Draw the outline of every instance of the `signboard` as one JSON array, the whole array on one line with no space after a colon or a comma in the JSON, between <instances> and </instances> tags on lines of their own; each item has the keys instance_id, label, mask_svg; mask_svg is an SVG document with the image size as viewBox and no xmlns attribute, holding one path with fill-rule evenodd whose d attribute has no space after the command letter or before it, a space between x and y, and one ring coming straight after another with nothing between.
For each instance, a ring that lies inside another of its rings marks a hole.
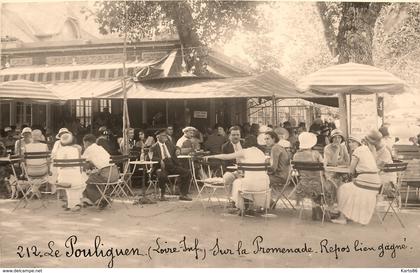
<instances>
[{"instance_id":1,"label":"signboard","mask_svg":"<svg viewBox=\"0 0 420 273\"><path fill-rule=\"evenodd\" d=\"M371 129L377 129L378 123L378 116L376 96L375 93L371 95L351 95L350 104L351 109L350 112L351 113L350 120L350 134L363 138Z\"/></svg>"},{"instance_id":2,"label":"signboard","mask_svg":"<svg viewBox=\"0 0 420 273\"><path fill-rule=\"evenodd\" d=\"M203 119L207 119L207 111L194 111L193 116L195 118Z\"/></svg>"},{"instance_id":3,"label":"signboard","mask_svg":"<svg viewBox=\"0 0 420 273\"><path fill-rule=\"evenodd\" d=\"M10 64L12 67L17 66L31 66L32 64L32 58L11 58L10 60Z\"/></svg>"},{"instance_id":4,"label":"signboard","mask_svg":"<svg viewBox=\"0 0 420 273\"><path fill-rule=\"evenodd\" d=\"M46 57L46 62L48 65L71 64L74 62L77 64L103 63L112 62L122 62L124 55L119 53L115 53L117 54L101 54L87 55L65 56L54 56Z\"/></svg>"}]
</instances>

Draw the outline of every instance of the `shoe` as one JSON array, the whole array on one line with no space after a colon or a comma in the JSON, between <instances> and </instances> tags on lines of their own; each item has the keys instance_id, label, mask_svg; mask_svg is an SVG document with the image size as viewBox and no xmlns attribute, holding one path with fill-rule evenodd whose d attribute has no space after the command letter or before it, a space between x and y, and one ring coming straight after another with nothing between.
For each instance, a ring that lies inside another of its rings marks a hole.
<instances>
[{"instance_id":1,"label":"shoe","mask_svg":"<svg viewBox=\"0 0 420 273\"><path fill-rule=\"evenodd\" d=\"M163 196L162 195L159 199L159 201L170 201L168 199Z\"/></svg>"},{"instance_id":2,"label":"shoe","mask_svg":"<svg viewBox=\"0 0 420 273\"><path fill-rule=\"evenodd\" d=\"M70 210L73 212L77 212L81 210L81 205L76 205L75 207Z\"/></svg>"},{"instance_id":3,"label":"shoe","mask_svg":"<svg viewBox=\"0 0 420 273\"><path fill-rule=\"evenodd\" d=\"M84 197L81 199L82 203L87 203L89 205L94 205L94 203L89 199L85 197Z\"/></svg>"},{"instance_id":4,"label":"shoe","mask_svg":"<svg viewBox=\"0 0 420 273\"><path fill-rule=\"evenodd\" d=\"M227 213L230 214L238 214L240 212L239 208L228 208Z\"/></svg>"},{"instance_id":5,"label":"shoe","mask_svg":"<svg viewBox=\"0 0 420 273\"><path fill-rule=\"evenodd\" d=\"M67 207L66 208L65 206L64 211L70 211L71 209Z\"/></svg>"},{"instance_id":6,"label":"shoe","mask_svg":"<svg viewBox=\"0 0 420 273\"><path fill-rule=\"evenodd\" d=\"M186 201L192 201L192 198L191 198L187 196L181 196L180 195L179 200Z\"/></svg>"},{"instance_id":7,"label":"shoe","mask_svg":"<svg viewBox=\"0 0 420 273\"><path fill-rule=\"evenodd\" d=\"M343 219L331 219L331 222L336 224L340 224L344 225L347 224L347 220Z\"/></svg>"}]
</instances>

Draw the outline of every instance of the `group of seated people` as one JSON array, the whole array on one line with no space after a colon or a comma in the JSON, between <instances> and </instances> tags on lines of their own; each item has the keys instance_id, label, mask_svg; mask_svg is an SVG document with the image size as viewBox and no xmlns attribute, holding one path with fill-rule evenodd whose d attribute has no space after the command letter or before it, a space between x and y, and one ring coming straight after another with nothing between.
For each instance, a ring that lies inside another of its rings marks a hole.
<instances>
[{"instance_id":1,"label":"group of seated people","mask_svg":"<svg viewBox=\"0 0 420 273\"><path fill-rule=\"evenodd\" d=\"M337 218L330 221L343 224L349 219L362 224L369 223L375 206L377 190L383 184L396 178L391 175L381 174L380 170L383 165L392 162L391 152L379 130L372 130L363 140L353 136L347 140L339 129L332 130L327 144L321 152L314 148L319 141L316 134L302 130L298 137L283 127L272 128L261 126L258 130L254 127L245 138L241 137L242 129L238 126L232 126L226 134L222 127L217 126L213 132L201 143L196 128L189 126L183 129L183 136L176 141L172 125L156 132L154 137L146 135L144 131L139 131L138 141L134 141L134 129L127 129L128 143L119 140L119 152L124 152L127 147L130 154L137 151L136 159L145 159L148 153L152 160L158 162L155 169L160 191L160 201L166 201L166 186L169 182L168 175L175 174L181 175L178 184L180 193L179 200L192 201L188 194L191 178L191 170L177 158L181 154L190 154L204 148L211 153L203 159L218 159L225 162L224 167L238 163L265 163L269 165L267 171L230 172L225 170L223 177L227 188L231 194L232 207L242 210L250 208L250 202L238 195L242 191L263 191L269 188L281 190L289 177L291 160L297 161L321 162L326 166L330 165L334 166L343 165L349 166L349 173L358 175L348 184L349 176L331 172L325 172L325 181L321 183L321 174L307 171L301 171L295 194L298 202L305 198L310 198L313 204L312 217L315 221L320 219L322 212L320 207L324 201L331 211L336 212ZM67 210L80 210L83 202L91 205L100 199L100 194L93 183L106 183L109 179L118 180L119 175L117 166L110 164L110 153L107 149L109 138L88 134L83 137L83 148L74 142L74 137L68 129L62 127L56 136L57 140L51 151L51 159L76 158L85 158L89 165L85 168L98 170L89 174L77 167L71 168L55 168L50 165L51 173L49 180L53 190L56 182L71 183L71 187L67 188ZM28 127L22 130L21 137L16 144L16 151L21 155L30 151L49 151L41 132ZM253 196L253 206L265 207L270 206L271 197L261 196ZM297 142L299 146L295 152L292 147L291 141ZM108 204L103 199L98 207L105 208ZM106 137L104 129L99 133ZM35 187L34 194L39 195Z\"/></svg>"}]
</instances>

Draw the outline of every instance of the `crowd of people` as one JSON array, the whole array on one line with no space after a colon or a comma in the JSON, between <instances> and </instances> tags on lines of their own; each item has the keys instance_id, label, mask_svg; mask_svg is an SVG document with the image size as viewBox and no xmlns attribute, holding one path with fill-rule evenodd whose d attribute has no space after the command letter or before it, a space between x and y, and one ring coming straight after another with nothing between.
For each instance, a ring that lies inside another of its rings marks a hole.
<instances>
[{"instance_id":1,"label":"crowd of people","mask_svg":"<svg viewBox=\"0 0 420 273\"><path fill-rule=\"evenodd\" d=\"M189 166L178 159L178 155L186 155L207 150L204 160L215 159L223 161L224 167L240 163L268 163L268 170L242 173L238 171L231 172L224 168L224 182L230 194L232 211L244 210L248 213L252 213L250 202L241 197L239 193L244 190L261 191L271 188L277 190L282 188L290 175L290 161L305 161L322 163L326 166L349 166L349 174L330 172L319 173L308 171L299 172L299 182L294 194L299 204L304 197L312 200L312 220L320 220L322 213L321 206L325 203L328 207L333 222L343 224L349 219L362 224L369 224L375 205L377 192L381 185L394 180L394 176L381 173L381 167L387 163L392 163L392 143L386 127L373 130L363 139L352 136L347 139L335 125L316 119L307 132L306 125L302 123L297 127L292 127L288 121L276 127L253 124L245 124L226 129L218 124L202 132L191 126L183 127L181 136L177 139L173 125L169 125L150 135L144 130L126 129L127 138L117 137L105 126L100 126L96 136L92 134L85 134L80 143L71 130L62 127L56 136L53 147L41 130L24 127L20 132L11 127L6 127L0 140L0 157L9 153L22 156L27 151L51 151L51 159L74 158L85 158L90 165L85 168L97 170L88 174L79 168L51 168L48 174L52 192L57 182L71 182L71 187L67 189L67 210L80 210L83 204L91 205L100 200L100 193L92 183L105 183L119 178L118 169L109 163L111 155L128 153L132 159L141 160L149 159L158 162L154 169L160 190L160 201L166 201L165 192L169 174L180 174L179 189L179 200L192 201L188 195L191 173ZM267 198L253 197L253 206L264 207L272 205ZM1 179L10 177L6 166L1 166ZM105 208L108 203L102 200L98 207ZM39 193L35 187L34 194L39 197Z\"/></svg>"}]
</instances>

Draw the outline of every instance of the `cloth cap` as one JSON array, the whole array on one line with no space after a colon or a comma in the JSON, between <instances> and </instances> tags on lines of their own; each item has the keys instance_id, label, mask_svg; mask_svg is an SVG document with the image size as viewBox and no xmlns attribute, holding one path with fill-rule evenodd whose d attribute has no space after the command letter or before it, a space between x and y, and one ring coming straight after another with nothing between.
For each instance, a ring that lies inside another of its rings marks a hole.
<instances>
[{"instance_id":1,"label":"cloth cap","mask_svg":"<svg viewBox=\"0 0 420 273\"><path fill-rule=\"evenodd\" d=\"M26 127L22 130L21 135L22 135L26 133L32 133L32 129L30 127Z\"/></svg>"},{"instance_id":2,"label":"cloth cap","mask_svg":"<svg viewBox=\"0 0 420 273\"><path fill-rule=\"evenodd\" d=\"M71 143L72 143L73 139L73 137L71 133L69 132L63 132L60 136L60 141L62 145L67 145Z\"/></svg>"},{"instance_id":3,"label":"cloth cap","mask_svg":"<svg viewBox=\"0 0 420 273\"><path fill-rule=\"evenodd\" d=\"M317 138L315 134L308 132L303 132L299 135L298 140L299 138L299 148L302 149L309 149L316 145L317 141Z\"/></svg>"},{"instance_id":4,"label":"cloth cap","mask_svg":"<svg viewBox=\"0 0 420 273\"><path fill-rule=\"evenodd\" d=\"M348 140L351 141L356 142L360 145L362 145L362 142L360 138L353 135L354 136L349 136Z\"/></svg>"},{"instance_id":5,"label":"cloth cap","mask_svg":"<svg viewBox=\"0 0 420 273\"><path fill-rule=\"evenodd\" d=\"M56 136L56 139L60 139L60 136L65 133L70 133L70 131L66 128L61 128Z\"/></svg>"},{"instance_id":6,"label":"cloth cap","mask_svg":"<svg viewBox=\"0 0 420 273\"><path fill-rule=\"evenodd\" d=\"M42 133L41 130L35 129L37 130L33 130L32 133L32 137L33 141L45 141L45 138Z\"/></svg>"}]
</instances>

